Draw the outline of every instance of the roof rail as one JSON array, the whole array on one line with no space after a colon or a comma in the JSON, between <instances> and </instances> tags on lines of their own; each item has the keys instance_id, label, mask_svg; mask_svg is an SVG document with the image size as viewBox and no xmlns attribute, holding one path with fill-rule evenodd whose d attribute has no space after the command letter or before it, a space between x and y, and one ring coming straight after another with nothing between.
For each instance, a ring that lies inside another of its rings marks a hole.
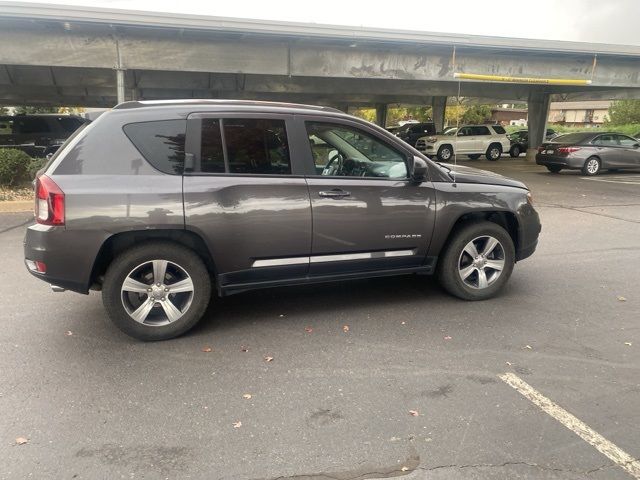
<instances>
[{"instance_id":1,"label":"roof rail","mask_svg":"<svg viewBox=\"0 0 640 480\"><path fill-rule=\"evenodd\" d=\"M331 107L281 102L264 101L242 100L206 99L177 99L173 100L152 100L130 101L123 102L112 108L115 110L119 110L149 107L197 105L226 106L224 105L237 106L279 107L284 108L297 108L320 111L324 111L342 113L341 111Z\"/></svg>"}]
</instances>

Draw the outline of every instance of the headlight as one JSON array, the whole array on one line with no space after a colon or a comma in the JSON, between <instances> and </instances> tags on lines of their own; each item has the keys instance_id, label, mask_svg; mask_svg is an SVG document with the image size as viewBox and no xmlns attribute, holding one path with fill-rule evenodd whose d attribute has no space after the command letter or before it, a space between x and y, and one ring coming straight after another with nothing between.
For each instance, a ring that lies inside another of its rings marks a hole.
<instances>
[{"instance_id":1,"label":"headlight","mask_svg":"<svg viewBox=\"0 0 640 480\"><path fill-rule=\"evenodd\" d=\"M437 142L437 138L435 137L428 137L427 136L426 141L430 143L435 143Z\"/></svg>"}]
</instances>

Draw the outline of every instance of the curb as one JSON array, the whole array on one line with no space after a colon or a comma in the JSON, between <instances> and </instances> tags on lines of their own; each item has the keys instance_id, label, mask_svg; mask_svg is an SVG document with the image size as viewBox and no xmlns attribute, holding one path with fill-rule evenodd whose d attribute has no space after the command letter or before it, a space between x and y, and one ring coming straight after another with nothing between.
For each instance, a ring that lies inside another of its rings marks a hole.
<instances>
[{"instance_id":1,"label":"curb","mask_svg":"<svg viewBox=\"0 0 640 480\"><path fill-rule=\"evenodd\" d=\"M0 202L0 213L17 213L22 212L33 211L34 206L33 204L33 200L20 200L16 201L4 201Z\"/></svg>"}]
</instances>

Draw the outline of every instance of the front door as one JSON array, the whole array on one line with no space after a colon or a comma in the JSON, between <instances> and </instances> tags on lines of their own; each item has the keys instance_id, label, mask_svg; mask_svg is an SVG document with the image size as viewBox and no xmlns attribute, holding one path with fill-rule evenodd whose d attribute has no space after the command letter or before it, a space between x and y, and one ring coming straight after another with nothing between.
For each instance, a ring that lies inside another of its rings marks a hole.
<instances>
[{"instance_id":1,"label":"front door","mask_svg":"<svg viewBox=\"0 0 640 480\"><path fill-rule=\"evenodd\" d=\"M473 131L472 127L461 127L457 133L456 139L456 143L454 147L456 153L462 154L476 151L476 147L477 139Z\"/></svg>"},{"instance_id":2,"label":"front door","mask_svg":"<svg viewBox=\"0 0 640 480\"><path fill-rule=\"evenodd\" d=\"M285 115L229 114L221 115L193 114L188 119L186 151L195 157L193 172L186 172L183 180L185 219L186 228L199 234L205 241L212 254L220 288L231 288L235 285L304 277L308 273L311 242L311 209L307 185L303 175L296 171L300 164L296 160L300 152L290 140L292 118Z\"/></svg>"},{"instance_id":3,"label":"front door","mask_svg":"<svg viewBox=\"0 0 640 480\"><path fill-rule=\"evenodd\" d=\"M316 275L410 268L422 265L428 248L435 218L434 192L429 180L417 185L409 181L410 153L369 127L346 120L328 121L311 117L298 117L308 138L313 165L307 178L313 217L313 237L310 261L310 274Z\"/></svg>"}]
</instances>

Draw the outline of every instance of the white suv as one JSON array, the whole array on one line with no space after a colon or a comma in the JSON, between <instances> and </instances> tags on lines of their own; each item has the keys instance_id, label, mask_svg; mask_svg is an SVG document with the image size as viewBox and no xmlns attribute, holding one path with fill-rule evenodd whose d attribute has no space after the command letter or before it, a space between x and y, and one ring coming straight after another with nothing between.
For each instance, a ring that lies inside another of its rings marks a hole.
<instances>
[{"instance_id":1,"label":"white suv","mask_svg":"<svg viewBox=\"0 0 640 480\"><path fill-rule=\"evenodd\" d=\"M430 157L437 157L439 161L449 162L454 154L464 154L474 160L484 154L488 160L495 161L499 159L502 153L510 150L510 142L503 127L496 125L467 125L450 129L443 134L421 137L416 141L416 149Z\"/></svg>"}]
</instances>

